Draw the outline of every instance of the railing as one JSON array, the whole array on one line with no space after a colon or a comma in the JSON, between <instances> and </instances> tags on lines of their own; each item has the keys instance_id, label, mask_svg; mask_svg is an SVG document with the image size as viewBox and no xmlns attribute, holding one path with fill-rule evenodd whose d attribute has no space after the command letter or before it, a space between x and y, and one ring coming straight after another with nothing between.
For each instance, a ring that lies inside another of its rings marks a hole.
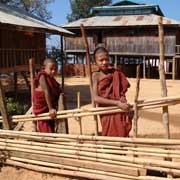
<instances>
[{"instance_id":1,"label":"railing","mask_svg":"<svg viewBox=\"0 0 180 180\"><path fill-rule=\"evenodd\" d=\"M41 63L42 61L45 57L46 53L45 54L45 49L0 49L0 68L9 68L17 66L26 65L28 65L28 60L31 58L35 58L36 62L37 63Z\"/></svg>"},{"instance_id":2,"label":"railing","mask_svg":"<svg viewBox=\"0 0 180 180\"><path fill-rule=\"evenodd\" d=\"M176 55L180 55L180 45L176 45L175 48L175 53Z\"/></svg>"}]
</instances>

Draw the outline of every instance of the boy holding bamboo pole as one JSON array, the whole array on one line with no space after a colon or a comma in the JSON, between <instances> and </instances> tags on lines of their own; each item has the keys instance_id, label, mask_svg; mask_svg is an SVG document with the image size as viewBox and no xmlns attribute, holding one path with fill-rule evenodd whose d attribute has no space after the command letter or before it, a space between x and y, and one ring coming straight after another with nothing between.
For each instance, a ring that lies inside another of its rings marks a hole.
<instances>
[{"instance_id":1,"label":"boy holding bamboo pole","mask_svg":"<svg viewBox=\"0 0 180 180\"><path fill-rule=\"evenodd\" d=\"M37 75L34 80L34 84L33 101L33 113L36 115L43 113L48 112L51 118L51 120L39 120L37 123L37 131L40 132L51 133L55 132L55 124L54 120L56 117L56 112L58 104L58 99L61 92L60 84L56 81L54 77L57 75L57 70L58 70L56 61L52 59L46 59L43 64L43 68Z\"/></svg>"},{"instance_id":2,"label":"boy holding bamboo pole","mask_svg":"<svg viewBox=\"0 0 180 180\"><path fill-rule=\"evenodd\" d=\"M94 58L99 69L99 71L95 72L92 74L93 86L93 97L98 106L110 106L114 105L119 107L126 112L122 112L114 114L102 115L100 116L102 128L102 135L105 136L113 136L128 137L132 126L132 121L133 113L129 111L131 108L130 104L128 104L126 99L125 94L130 86L129 82L128 81L123 73L111 67L110 68L109 58L109 54L107 50L103 47L98 47L94 52Z\"/></svg>"}]
</instances>

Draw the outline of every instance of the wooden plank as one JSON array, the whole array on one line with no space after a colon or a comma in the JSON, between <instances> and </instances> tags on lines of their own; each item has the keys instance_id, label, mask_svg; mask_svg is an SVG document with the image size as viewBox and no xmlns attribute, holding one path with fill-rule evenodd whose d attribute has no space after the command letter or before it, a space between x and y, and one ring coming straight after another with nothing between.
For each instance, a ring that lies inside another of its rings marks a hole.
<instances>
[{"instance_id":1,"label":"wooden plank","mask_svg":"<svg viewBox=\"0 0 180 180\"><path fill-rule=\"evenodd\" d=\"M11 129L11 123L7 113L7 109L5 99L5 97L1 81L0 79L0 108L1 114L3 118L3 128L6 129Z\"/></svg>"}]
</instances>

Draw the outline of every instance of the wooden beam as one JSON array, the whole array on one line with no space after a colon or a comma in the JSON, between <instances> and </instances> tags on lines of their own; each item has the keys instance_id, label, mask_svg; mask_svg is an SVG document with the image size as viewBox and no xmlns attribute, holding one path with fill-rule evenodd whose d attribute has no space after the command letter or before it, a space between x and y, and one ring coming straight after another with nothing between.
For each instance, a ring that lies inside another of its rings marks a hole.
<instances>
[{"instance_id":1,"label":"wooden beam","mask_svg":"<svg viewBox=\"0 0 180 180\"><path fill-rule=\"evenodd\" d=\"M177 58L173 57L172 66L172 79L175 80L176 78L176 59Z\"/></svg>"},{"instance_id":2,"label":"wooden beam","mask_svg":"<svg viewBox=\"0 0 180 180\"><path fill-rule=\"evenodd\" d=\"M146 58L147 57L143 56L143 77L145 80L146 76Z\"/></svg>"},{"instance_id":3,"label":"wooden beam","mask_svg":"<svg viewBox=\"0 0 180 180\"><path fill-rule=\"evenodd\" d=\"M0 108L1 114L3 118L3 128L6 129L11 129L11 123L7 113L7 109L6 104L5 97L1 81L0 79Z\"/></svg>"}]
</instances>

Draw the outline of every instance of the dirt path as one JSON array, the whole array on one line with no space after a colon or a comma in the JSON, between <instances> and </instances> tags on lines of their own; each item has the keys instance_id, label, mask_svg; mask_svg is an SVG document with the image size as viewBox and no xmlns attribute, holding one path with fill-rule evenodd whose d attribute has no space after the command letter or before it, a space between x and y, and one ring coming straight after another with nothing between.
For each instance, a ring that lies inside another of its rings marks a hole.
<instances>
[{"instance_id":1,"label":"dirt path","mask_svg":"<svg viewBox=\"0 0 180 180\"><path fill-rule=\"evenodd\" d=\"M140 111L139 115L138 126L138 137L163 137L164 133L164 128L162 122L162 118L161 109L154 109L148 110ZM88 78L65 78L65 87L66 97L68 104L68 109L76 108L77 101L76 100L78 90L81 92L81 105L86 108L91 107L90 100L90 96ZM57 176L49 175L22 169L19 169L8 167L2 169L0 176L0 180L68 180L71 178L66 178ZM161 95L160 82L157 80L142 79L140 83L140 99L148 99L159 98ZM180 105L178 105L169 107L170 121L170 129L172 138L180 138ZM180 95L180 81L176 81L168 80L167 82L168 92L168 96L176 96ZM83 128L83 134L93 134L95 129L94 122L92 117L87 117L82 120ZM129 79L131 86L127 94L127 98L129 102L133 102L134 97L135 93L135 87L136 79ZM73 119L69 119L69 129L71 134L79 134L79 129L78 122ZM31 123L27 123L24 130L30 131ZM99 131L102 129L99 125Z\"/></svg>"}]
</instances>

